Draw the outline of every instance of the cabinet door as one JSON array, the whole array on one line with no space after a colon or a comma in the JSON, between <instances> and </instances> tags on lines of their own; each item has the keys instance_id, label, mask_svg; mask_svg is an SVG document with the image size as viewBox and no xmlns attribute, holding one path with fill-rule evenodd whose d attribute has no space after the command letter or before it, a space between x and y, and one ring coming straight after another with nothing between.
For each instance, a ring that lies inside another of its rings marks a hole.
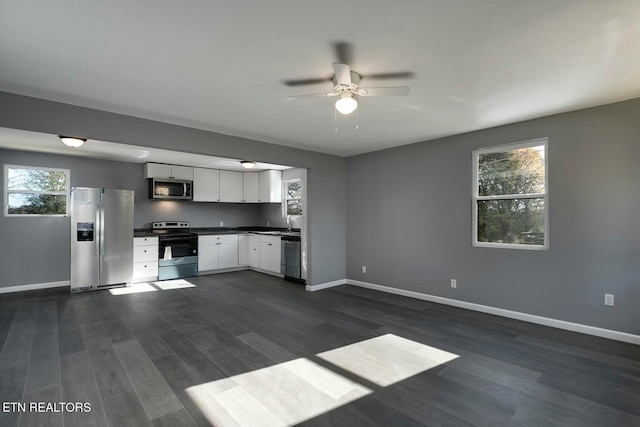
<instances>
[{"instance_id":1,"label":"cabinet door","mask_svg":"<svg viewBox=\"0 0 640 427\"><path fill-rule=\"evenodd\" d=\"M219 246L216 237L218 236L200 236L198 243L198 271L214 270L219 268Z\"/></svg>"},{"instance_id":2,"label":"cabinet door","mask_svg":"<svg viewBox=\"0 0 640 427\"><path fill-rule=\"evenodd\" d=\"M263 270L271 270L271 244L267 241L260 241L259 246L259 268Z\"/></svg>"},{"instance_id":3,"label":"cabinet door","mask_svg":"<svg viewBox=\"0 0 640 427\"><path fill-rule=\"evenodd\" d=\"M249 265L249 251L250 235L238 235L238 266L245 266Z\"/></svg>"},{"instance_id":4,"label":"cabinet door","mask_svg":"<svg viewBox=\"0 0 640 427\"><path fill-rule=\"evenodd\" d=\"M281 273L281 243L279 240L277 243L273 243L271 247L271 266L270 271L277 273Z\"/></svg>"},{"instance_id":5,"label":"cabinet door","mask_svg":"<svg viewBox=\"0 0 640 427\"><path fill-rule=\"evenodd\" d=\"M259 268L259 239L257 235L250 235L249 240L249 259L248 261L250 267Z\"/></svg>"},{"instance_id":6,"label":"cabinet door","mask_svg":"<svg viewBox=\"0 0 640 427\"><path fill-rule=\"evenodd\" d=\"M223 236L220 242L219 249L219 268L232 268L238 266L238 235L233 235L231 236Z\"/></svg>"},{"instance_id":7,"label":"cabinet door","mask_svg":"<svg viewBox=\"0 0 640 427\"><path fill-rule=\"evenodd\" d=\"M193 168L184 166L172 165L171 168L171 178L181 180L188 180L193 181Z\"/></svg>"},{"instance_id":8,"label":"cabinet door","mask_svg":"<svg viewBox=\"0 0 640 427\"><path fill-rule=\"evenodd\" d=\"M193 201L210 202L217 202L220 198L219 189L220 191L220 179L219 170L200 168L194 168L193 173Z\"/></svg>"},{"instance_id":9,"label":"cabinet door","mask_svg":"<svg viewBox=\"0 0 640 427\"><path fill-rule=\"evenodd\" d=\"M243 201L249 203L257 203L259 200L259 173L254 172L252 173L243 173Z\"/></svg>"},{"instance_id":10,"label":"cabinet door","mask_svg":"<svg viewBox=\"0 0 640 427\"><path fill-rule=\"evenodd\" d=\"M240 203L243 199L243 181L242 172L226 171L220 170L220 201L225 202Z\"/></svg>"},{"instance_id":11,"label":"cabinet door","mask_svg":"<svg viewBox=\"0 0 640 427\"><path fill-rule=\"evenodd\" d=\"M262 203L282 203L282 172L275 170L268 170L259 173L259 201Z\"/></svg>"},{"instance_id":12,"label":"cabinet door","mask_svg":"<svg viewBox=\"0 0 640 427\"><path fill-rule=\"evenodd\" d=\"M171 178L171 165L154 163L146 163L144 166L145 178Z\"/></svg>"}]
</instances>

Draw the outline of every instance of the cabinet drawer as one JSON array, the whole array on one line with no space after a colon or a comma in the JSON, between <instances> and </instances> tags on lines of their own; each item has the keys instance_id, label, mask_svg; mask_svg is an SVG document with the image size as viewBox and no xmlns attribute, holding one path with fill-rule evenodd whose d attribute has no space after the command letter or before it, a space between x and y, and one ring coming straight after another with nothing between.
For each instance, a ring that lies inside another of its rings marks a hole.
<instances>
[{"instance_id":1,"label":"cabinet drawer","mask_svg":"<svg viewBox=\"0 0 640 427\"><path fill-rule=\"evenodd\" d=\"M159 243L158 237L138 237L134 238L134 246L158 245Z\"/></svg>"},{"instance_id":2,"label":"cabinet drawer","mask_svg":"<svg viewBox=\"0 0 640 427\"><path fill-rule=\"evenodd\" d=\"M218 243L238 243L238 234L226 234L224 235L213 235L199 236L199 241L198 239L199 244L208 245L214 245Z\"/></svg>"},{"instance_id":3,"label":"cabinet drawer","mask_svg":"<svg viewBox=\"0 0 640 427\"><path fill-rule=\"evenodd\" d=\"M152 246L134 246L133 257L134 263L154 261L158 262L158 248L157 244Z\"/></svg>"},{"instance_id":4,"label":"cabinet drawer","mask_svg":"<svg viewBox=\"0 0 640 427\"><path fill-rule=\"evenodd\" d=\"M158 277L158 261L153 261L151 262L138 262L134 263L133 268L133 279L139 278Z\"/></svg>"}]
</instances>

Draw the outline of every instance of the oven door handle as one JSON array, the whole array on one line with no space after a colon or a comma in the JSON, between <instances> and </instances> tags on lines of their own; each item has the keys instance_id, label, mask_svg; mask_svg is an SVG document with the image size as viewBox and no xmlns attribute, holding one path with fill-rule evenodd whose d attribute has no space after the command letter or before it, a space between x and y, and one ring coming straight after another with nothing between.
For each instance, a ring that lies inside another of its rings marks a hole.
<instances>
[{"instance_id":1,"label":"oven door handle","mask_svg":"<svg viewBox=\"0 0 640 427\"><path fill-rule=\"evenodd\" d=\"M196 240L197 242L197 236L192 236L186 237L182 236L184 237L161 237L160 239L160 243L165 242L184 241L189 241Z\"/></svg>"}]
</instances>

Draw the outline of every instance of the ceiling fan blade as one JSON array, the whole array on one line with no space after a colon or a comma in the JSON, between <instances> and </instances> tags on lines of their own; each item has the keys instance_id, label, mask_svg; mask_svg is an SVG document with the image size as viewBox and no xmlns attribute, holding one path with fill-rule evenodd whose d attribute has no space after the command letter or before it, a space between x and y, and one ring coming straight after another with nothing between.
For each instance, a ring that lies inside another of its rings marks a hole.
<instances>
[{"instance_id":1,"label":"ceiling fan blade","mask_svg":"<svg viewBox=\"0 0 640 427\"><path fill-rule=\"evenodd\" d=\"M348 65L352 64L353 60L353 44L346 42L336 42L333 45L336 53L336 57L339 63Z\"/></svg>"},{"instance_id":2,"label":"ceiling fan blade","mask_svg":"<svg viewBox=\"0 0 640 427\"><path fill-rule=\"evenodd\" d=\"M364 88L360 89L357 93L362 96L407 96L411 89L407 86L396 86L394 87L380 87Z\"/></svg>"},{"instance_id":3,"label":"ceiling fan blade","mask_svg":"<svg viewBox=\"0 0 640 427\"><path fill-rule=\"evenodd\" d=\"M294 100L309 98L326 97L336 96L337 94L338 93L329 92L331 93L326 93L310 94L294 96L286 97L285 99L289 101Z\"/></svg>"},{"instance_id":4,"label":"ceiling fan blade","mask_svg":"<svg viewBox=\"0 0 640 427\"><path fill-rule=\"evenodd\" d=\"M413 78L415 75L415 73L407 71L407 72L380 73L376 74L372 74L362 75L361 78L372 79L394 79Z\"/></svg>"},{"instance_id":5,"label":"ceiling fan blade","mask_svg":"<svg viewBox=\"0 0 640 427\"><path fill-rule=\"evenodd\" d=\"M324 83L333 81L331 76L326 78L318 78L304 79L284 80L283 83L287 86L293 87L300 86L316 84Z\"/></svg>"},{"instance_id":6,"label":"ceiling fan blade","mask_svg":"<svg viewBox=\"0 0 640 427\"><path fill-rule=\"evenodd\" d=\"M339 85L350 86L351 84L351 71L349 66L345 64L337 63L332 64L337 82Z\"/></svg>"}]
</instances>

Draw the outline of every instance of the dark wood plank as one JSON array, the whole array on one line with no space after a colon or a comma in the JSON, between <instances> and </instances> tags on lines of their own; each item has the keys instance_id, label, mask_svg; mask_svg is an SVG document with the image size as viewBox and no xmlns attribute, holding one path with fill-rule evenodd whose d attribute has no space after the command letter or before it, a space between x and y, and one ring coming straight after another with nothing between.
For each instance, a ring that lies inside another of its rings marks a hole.
<instances>
[{"instance_id":1,"label":"dark wood plank","mask_svg":"<svg viewBox=\"0 0 640 427\"><path fill-rule=\"evenodd\" d=\"M101 321L81 324L84 340L87 345L87 349L107 420L109 425L128 426L134 427L139 426L150 426L143 408L113 348L110 340L101 323Z\"/></svg>"},{"instance_id":2,"label":"dark wood plank","mask_svg":"<svg viewBox=\"0 0 640 427\"><path fill-rule=\"evenodd\" d=\"M27 364L16 367L0 370L0 398L3 403L18 402L23 402L23 393L26 375ZM7 411L0 411L0 426L17 426L20 418L20 411L15 408L9 407Z\"/></svg>"},{"instance_id":3,"label":"dark wood plank","mask_svg":"<svg viewBox=\"0 0 640 427\"><path fill-rule=\"evenodd\" d=\"M42 410L28 410L20 415L20 427L63 427L63 416L62 412L50 411L46 409L46 404L57 405L61 400L61 390L59 385L52 387L28 393L24 395L24 401L28 405L33 402L37 404L42 402L45 406Z\"/></svg>"},{"instance_id":4,"label":"dark wood plank","mask_svg":"<svg viewBox=\"0 0 640 427\"><path fill-rule=\"evenodd\" d=\"M153 427L196 427L196 425L184 408L183 408L153 420L152 423Z\"/></svg>"},{"instance_id":5,"label":"dark wood plank","mask_svg":"<svg viewBox=\"0 0 640 427\"><path fill-rule=\"evenodd\" d=\"M68 354L80 352L86 350L75 307L71 298L65 297L60 297L57 299L58 313L57 321L58 325L58 339L59 351L61 356Z\"/></svg>"},{"instance_id":6,"label":"dark wood plank","mask_svg":"<svg viewBox=\"0 0 640 427\"><path fill-rule=\"evenodd\" d=\"M66 412L63 414L64 426L69 427L75 426L80 427L107 427L107 421L97 385L95 381L89 357L86 351L62 355L60 360L61 370L62 400L66 402L73 402L86 403L90 405L90 410L86 411L82 410L78 411Z\"/></svg>"},{"instance_id":7,"label":"dark wood plank","mask_svg":"<svg viewBox=\"0 0 640 427\"><path fill-rule=\"evenodd\" d=\"M192 420L194 421L197 426L206 427L211 427L211 423L202 413L199 407L187 393L188 387L196 386L202 383L187 367L176 355L171 355L153 360L154 364L161 373L175 394L181 402Z\"/></svg>"},{"instance_id":8,"label":"dark wood plank","mask_svg":"<svg viewBox=\"0 0 640 427\"><path fill-rule=\"evenodd\" d=\"M57 305L55 301L48 301L50 302L39 303L34 333L31 348L25 386L25 393L52 387L60 384L60 366L58 340Z\"/></svg>"},{"instance_id":9,"label":"dark wood plank","mask_svg":"<svg viewBox=\"0 0 640 427\"><path fill-rule=\"evenodd\" d=\"M136 392L149 419L154 420L184 407L178 400L164 379L140 345L135 339L128 341L124 341L114 344L114 348Z\"/></svg>"}]
</instances>

